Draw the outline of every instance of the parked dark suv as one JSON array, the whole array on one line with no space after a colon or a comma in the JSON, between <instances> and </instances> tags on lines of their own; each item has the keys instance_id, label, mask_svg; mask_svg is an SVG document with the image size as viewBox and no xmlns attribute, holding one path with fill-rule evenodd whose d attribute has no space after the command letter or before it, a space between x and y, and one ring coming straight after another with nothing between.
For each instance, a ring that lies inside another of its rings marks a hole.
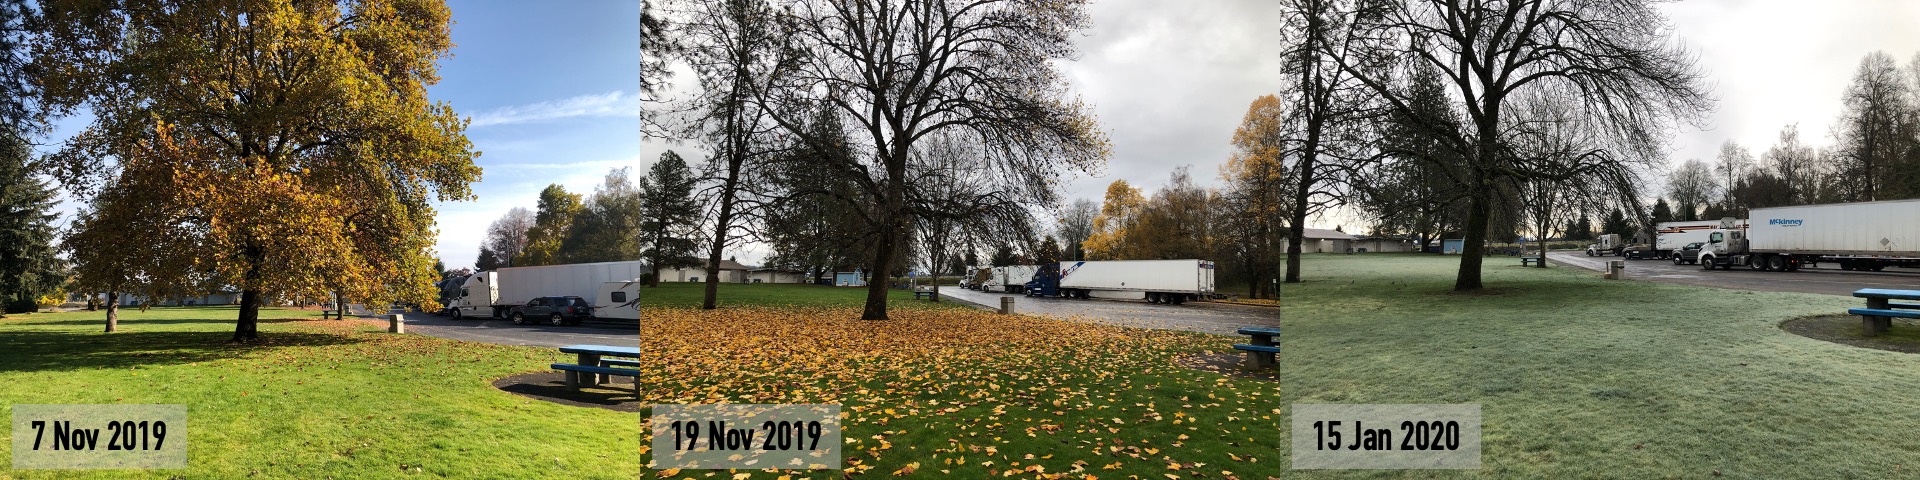
<instances>
[{"instance_id":1,"label":"parked dark suv","mask_svg":"<svg viewBox=\"0 0 1920 480\"><path fill-rule=\"evenodd\" d=\"M1693 242L1687 244L1680 249L1673 252L1672 257L1673 264L1677 265L1697 263L1699 253L1704 246L1704 242Z\"/></svg>"},{"instance_id":2,"label":"parked dark suv","mask_svg":"<svg viewBox=\"0 0 1920 480\"><path fill-rule=\"evenodd\" d=\"M590 318L592 314L592 308L589 302L580 297L572 296L555 296L551 297L539 297L531 300L525 305L513 307L507 316L516 324L527 324L531 322L539 322L557 326L562 325L574 325L585 319Z\"/></svg>"}]
</instances>

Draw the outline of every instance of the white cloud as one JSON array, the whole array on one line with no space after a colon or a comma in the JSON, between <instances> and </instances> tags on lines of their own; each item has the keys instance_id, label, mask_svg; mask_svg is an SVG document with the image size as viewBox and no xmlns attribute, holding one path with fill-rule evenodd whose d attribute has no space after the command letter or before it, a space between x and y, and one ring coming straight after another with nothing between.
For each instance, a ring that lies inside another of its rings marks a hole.
<instances>
[{"instance_id":1,"label":"white cloud","mask_svg":"<svg viewBox=\"0 0 1920 480\"><path fill-rule=\"evenodd\" d=\"M564 99L497 108L474 115L470 126L475 127L507 124L528 123L575 117L639 117L639 95L618 91L601 94L582 95Z\"/></svg>"}]
</instances>

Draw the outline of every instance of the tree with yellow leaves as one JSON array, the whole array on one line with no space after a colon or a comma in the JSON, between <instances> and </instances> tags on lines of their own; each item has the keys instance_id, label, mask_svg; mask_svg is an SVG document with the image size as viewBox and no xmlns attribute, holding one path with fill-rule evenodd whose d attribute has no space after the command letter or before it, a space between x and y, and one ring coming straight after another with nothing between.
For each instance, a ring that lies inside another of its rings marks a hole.
<instances>
[{"instance_id":1,"label":"tree with yellow leaves","mask_svg":"<svg viewBox=\"0 0 1920 480\"><path fill-rule=\"evenodd\" d=\"M1089 260L1132 259L1138 253L1133 231L1138 222L1138 216L1145 207L1146 201L1140 190L1130 185L1124 180L1117 180L1109 185L1100 213L1093 221L1093 232L1082 244Z\"/></svg>"},{"instance_id":2,"label":"tree with yellow leaves","mask_svg":"<svg viewBox=\"0 0 1920 480\"><path fill-rule=\"evenodd\" d=\"M450 49L449 12L441 1L331 0L70 0L44 3L45 28L35 49L44 105L57 115L88 109L94 121L51 158L63 183L76 193L98 193L93 217L76 224L75 237L108 236L114 218L153 215L142 228L117 238L133 258L119 266L109 263L116 253L92 239L75 258L84 279L92 271L98 288L118 282L139 282L133 290L186 295L231 286L243 294L234 342L257 340L258 310L268 298L317 299L335 296L367 303L407 302L435 308L432 201L471 200L469 185L481 175L462 120L447 105L428 102L425 87L438 81L435 62Z\"/></svg>"},{"instance_id":3,"label":"tree with yellow leaves","mask_svg":"<svg viewBox=\"0 0 1920 480\"><path fill-rule=\"evenodd\" d=\"M1288 204L1283 193L1284 180L1283 147L1283 105L1275 95L1267 95L1255 99L1232 138L1233 153L1221 170L1221 176L1227 185L1223 200L1232 214L1223 218L1223 251L1244 266L1250 289L1249 297L1258 299L1269 274L1277 274L1283 226L1287 225ZM1297 271L1296 257L1289 254L1290 271Z\"/></svg>"}]
</instances>

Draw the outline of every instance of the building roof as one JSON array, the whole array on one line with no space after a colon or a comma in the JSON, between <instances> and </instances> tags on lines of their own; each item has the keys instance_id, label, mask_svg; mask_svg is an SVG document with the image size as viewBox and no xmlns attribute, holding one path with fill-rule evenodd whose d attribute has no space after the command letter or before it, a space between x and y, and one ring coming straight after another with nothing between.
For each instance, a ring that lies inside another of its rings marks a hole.
<instances>
[{"instance_id":1,"label":"building roof","mask_svg":"<svg viewBox=\"0 0 1920 480\"><path fill-rule=\"evenodd\" d=\"M1304 228L1302 238L1311 239L1344 240L1352 240L1356 238L1353 236L1339 231L1333 230L1309 228Z\"/></svg>"}]
</instances>

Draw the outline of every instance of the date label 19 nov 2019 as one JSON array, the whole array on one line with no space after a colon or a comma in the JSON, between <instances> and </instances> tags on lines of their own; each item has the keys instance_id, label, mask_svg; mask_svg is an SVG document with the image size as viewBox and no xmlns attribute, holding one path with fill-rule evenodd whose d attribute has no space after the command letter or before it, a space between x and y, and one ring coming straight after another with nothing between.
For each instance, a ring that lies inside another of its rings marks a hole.
<instances>
[{"instance_id":1,"label":"date label 19 nov 2019","mask_svg":"<svg viewBox=\"0 0 1920 480\"><path fill-rule=\"evenodd\" d=\"M1292 469L1480 469L1481 451L1481 413L1479 404L1293 404L1292 409Z\"/></svg>"},{"instance_id":2,"label":"date label 19 nov 2019","mask_svg":"<svg viewBox=\"0 0 1920 480\"><path fill-rule=\"evenodd\" d=\"M12 406L12 469L177 469L187 467L187 410L184 404L18 404Z\"/></svg>"},{"instance_id":3,"label":"date label 19 nov 2019","mask_svg":"<svg viewBox=\"0 0 1920 480\"><path fill-rule=\"evenodd\" d=\"M840 469L841 428L838 405L800 404L747 404L703 405L655 404L651 418L653 463L649 468L708 469Z\"/></svg>"}]
</instances>

